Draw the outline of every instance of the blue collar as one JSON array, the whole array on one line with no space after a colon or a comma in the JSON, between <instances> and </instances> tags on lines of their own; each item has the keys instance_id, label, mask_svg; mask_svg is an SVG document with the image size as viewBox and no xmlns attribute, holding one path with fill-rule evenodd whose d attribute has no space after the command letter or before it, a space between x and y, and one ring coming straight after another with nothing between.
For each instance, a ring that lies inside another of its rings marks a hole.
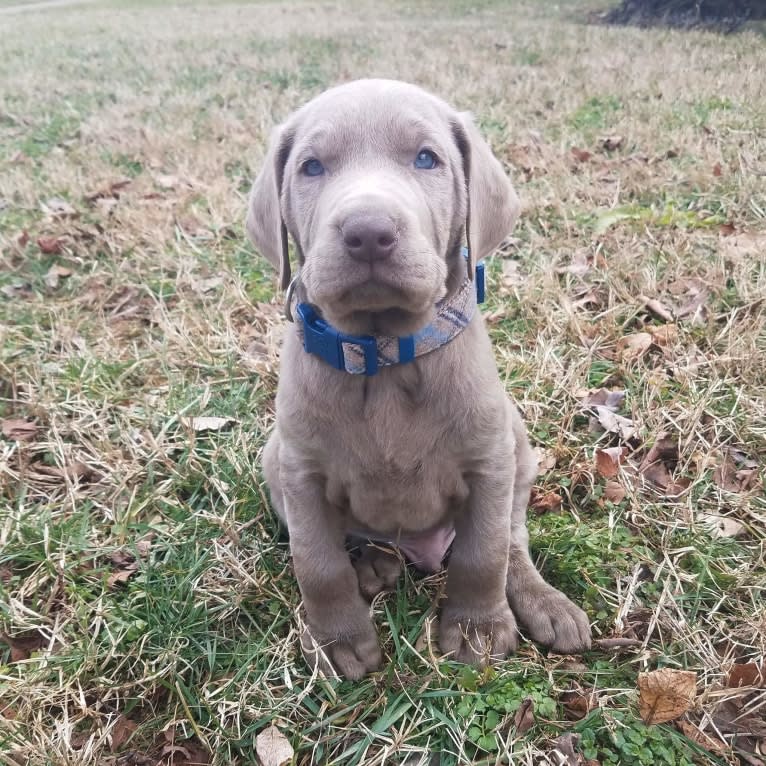
<instances>
[{"instance_id":1,"label":"blue collar","mask_svg":"<svg viewBox=\"0 0 766 766\"><path fill-rule=\"evenodd\" d=\"M476 264L474 280L466 278L456 293L450 299L436 303L436 316L430 324L409 336L387 336L353 335L341 332L325 321L311 304L300 302L296 306L297 326L306 353L315 354L336 369L353 374L375 375L380 367L407 363L448 343L468 325L472 318L477 305L483 302L485 297L485 275L484 262ZM288 289L287 301L288 317L292 312L292 294ZM468 257L467 249L463 248L464 257Z\"/></svg>"}]
</instances>

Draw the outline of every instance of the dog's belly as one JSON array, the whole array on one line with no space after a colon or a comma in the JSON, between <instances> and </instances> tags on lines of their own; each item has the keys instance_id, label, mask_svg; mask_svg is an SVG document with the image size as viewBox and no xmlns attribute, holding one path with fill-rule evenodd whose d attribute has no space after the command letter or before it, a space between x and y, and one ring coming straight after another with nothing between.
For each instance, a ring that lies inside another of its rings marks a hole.
<instances>
[{"instance_id":1,"label":"dog's belly","mask_svg":"<svg viewBox=\"0 0 766 766\"><path fill-rule=\"evenodd\" d=\"M436 571L454 537L453 517L464 504L468 495L468 488L457 465L444 456L432 456L431 460L414 462L410 467L384 466L375 475L343 471L327 482L327 495L331 503L342 510L345 517L347 534L354 537L397 545L408 560L425 571Z\"/></svg>"}]
</instances>

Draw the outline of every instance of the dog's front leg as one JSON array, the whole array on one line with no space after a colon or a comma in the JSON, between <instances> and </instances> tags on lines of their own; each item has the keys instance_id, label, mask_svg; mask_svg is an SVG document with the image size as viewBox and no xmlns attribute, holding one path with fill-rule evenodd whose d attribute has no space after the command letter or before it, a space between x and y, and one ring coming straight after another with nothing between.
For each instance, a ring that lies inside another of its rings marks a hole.
<instances>
[{"instance_id":1,"label":"dog's front leg","mask_svg":"<svg viewBox=\"0 0 766 766\"><path fill-rule=\"evenodd\" d=\"M381 653L367 604L360 594L357 576L344 546L345 534L339 513L328 503L324 495L324 483L320 475L299 470L282 471L290 479L283 482L286 518L295 573L302 594L307 624L301 636L301 645L307 661L328 673L338 672L347 678L356 680L378 667L381 661Z\"/></svg>"},{"instance_id":2,"label":"dog's front leg","mask_svg":"<svg viewBox=\"0 0 766 766\"><path fill-rule=\"evenodd\" d=\"M508 603L505 591L510 539L509 517L512 494L512 480L505 464L498 461L472 477L467 507L456 520L456 535L447 571L446 602L442 608L439 631L439 641L442 651L457 661L484 666L492 659L500 659L515 650L518 642L516 622Z\"/></svg>"}]
</instances>

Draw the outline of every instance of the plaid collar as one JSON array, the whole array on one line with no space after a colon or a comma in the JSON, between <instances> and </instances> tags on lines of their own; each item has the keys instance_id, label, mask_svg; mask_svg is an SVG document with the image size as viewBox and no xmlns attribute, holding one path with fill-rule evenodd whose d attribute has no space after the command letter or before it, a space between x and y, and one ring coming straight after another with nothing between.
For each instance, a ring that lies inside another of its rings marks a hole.
<instances>
[{"instance_id":1,"label":"plaid collar","mask_svg":"<svg viewBox=\"0 0 766 766\"><path fill-rule=\"evenodd\" d=\"M341 332L325 321L311 304L300 302L294 299L292 290L288 288L287 300L288 318L293 318L293 302L297 303L294 312L297 316L297 328L306 352L317 355L333 367L356 375L363 374L369 376L376 374L380 367L404 364L444 346L459 334L470 323L478 303L484 302L484 263L477 263L473 282L467 277L453 296L436 304L436 315L433 321L413 334L407 336L363 335L357 336ZM468 253L465 247L462 254L467 258Z\"/></svg>"}]
</instances>

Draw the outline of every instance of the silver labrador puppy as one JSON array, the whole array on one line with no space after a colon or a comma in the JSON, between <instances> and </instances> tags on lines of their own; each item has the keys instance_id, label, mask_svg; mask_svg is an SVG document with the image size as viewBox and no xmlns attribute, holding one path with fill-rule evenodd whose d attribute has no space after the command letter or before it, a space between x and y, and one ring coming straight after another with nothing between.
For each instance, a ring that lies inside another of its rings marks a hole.
<instances>
[{"instance_id":1,"label":"silver labrador puppy","mask_svg":"<svg viewBox=\"0 0 766 766\"><path fill-rule=\"evenodd\" d=\"M282 352L276 423L263 455L264 470L275 510L288 527L291 551L307 617L301 644L309 661L355 680L381 665L381 653L366 599L394 584L401 560L376 543L352 564L345 545L348 536L397 545L408 559L424 570L436 570L451 543L445 597L440 614L439 641L442 651L458 661L481 664L515 650L518 622L529 637L564 654L590 647L590 625L584 612L543 580L529 557L525 514L537 468L520 415L506 394L498 374L482 316L476 308L477 262L492 252L512 228L520 207L512 186L470 118L414 85L386 80L360 80L331 89L304 106L275 131L265 162L252 190L246 228L255 245L279 271L292 318ZM287 235L293 240L300 271L291 283Z\"/></svg>"}]
</instances>

